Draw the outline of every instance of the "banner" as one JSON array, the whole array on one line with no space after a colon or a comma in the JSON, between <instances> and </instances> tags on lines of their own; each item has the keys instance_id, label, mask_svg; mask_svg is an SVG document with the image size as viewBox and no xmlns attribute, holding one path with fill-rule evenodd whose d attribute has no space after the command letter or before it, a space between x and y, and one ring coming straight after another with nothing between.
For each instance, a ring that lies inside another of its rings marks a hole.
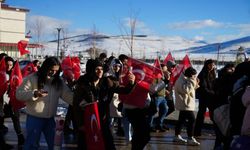
<instances>
[{"instance_id":1,"label":"banner","mask_svg":"<svg viewBox=\"0 0 250 150\"><path fill-rule=\"evenodd\" d=\"M100 121L98 109L98 104L97 102L93 102L86 105L84 109L84 131L86 138L85 136L87 146L87 150L105 150L104 142L101 128L100 123Z\"/></svg>"}]
</instances>

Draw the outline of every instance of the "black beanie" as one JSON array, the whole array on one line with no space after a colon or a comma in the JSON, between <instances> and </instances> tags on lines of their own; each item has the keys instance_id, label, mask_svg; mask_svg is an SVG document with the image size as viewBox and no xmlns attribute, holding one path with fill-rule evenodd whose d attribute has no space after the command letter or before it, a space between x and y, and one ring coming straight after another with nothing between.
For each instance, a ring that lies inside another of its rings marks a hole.
<instances>
[{"instance_id":1,"label":"black beanie","mask_svg":"<svg viewBox=\"0 0 250 150\"><path fill-rule=\"evenodd\" d=\"M192 76L197 74L197 71L192 67L190 67L186 69L184 73L185 76L191 78L189 77L193 77Z\"/></svg>"},{"instance_id":2,"label":"black beanie","mask_svg":"<svg viewBox=\"0 0 250 150\"><path fill-rule=\"evenodd\" d=\"M95 71L96 67L100 66L103 67L102 61L101 63L98 59L89 59L86 64L86 73L93 73Z\"/></svg>"}]
</instances>

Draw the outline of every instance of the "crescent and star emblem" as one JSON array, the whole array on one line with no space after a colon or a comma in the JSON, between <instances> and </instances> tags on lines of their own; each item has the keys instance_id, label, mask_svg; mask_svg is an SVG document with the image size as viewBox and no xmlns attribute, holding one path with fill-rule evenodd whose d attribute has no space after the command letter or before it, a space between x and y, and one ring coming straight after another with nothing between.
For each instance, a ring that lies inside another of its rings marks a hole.
<instances>
[{"instance_id":1,"label":"crescent and star emblem","mask_svg":"<svg viewBox=\"0 0 250 150\"><path fill-rule=\"evenodd\" d=\"M97 142L98 141L98 137L96 133L97 132L94 132L94 127L93 126L94 124L98 127L97 119L95 114L92 114L91 117L91 129L92 133L94 133L94 141Z\"/></svg>"},{"instance_id":2,"label":"crescent and star emblem","mask_svg":"<svg viewBox=\"0 0 250 150\"><path fill-rule=\"evenodd\" d=\"M138 83L144 80L145 76L145 74L143 70L139 69L135 69L131 71L135 74L136 77L139 77L137 76L136 75L136 74L140 74L140 78L137 78L139 80Z\"/></svg>"}]
</instances>

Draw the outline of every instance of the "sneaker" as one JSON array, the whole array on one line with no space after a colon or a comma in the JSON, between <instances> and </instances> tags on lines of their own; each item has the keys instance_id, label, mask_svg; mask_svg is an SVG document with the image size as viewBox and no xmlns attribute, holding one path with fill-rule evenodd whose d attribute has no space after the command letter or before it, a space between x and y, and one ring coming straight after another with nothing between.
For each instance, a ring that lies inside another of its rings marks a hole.
<instances>
[{"instance_id":1,"label":"sneaker","mask_svg":"<svg viewBox=\"0 0 250 150\"><path fill-rule=\"evenodd\" d=\"M188 145L195 146L199 146L201 144L193 137L189 138L188 137L187 143Z\"/></svg>"},{"instance_id":2,"label":"sneaker","mask_svg":"<svg viewBox=\"0 0 250 150\"><path fill-rule=\"evenodd\" d=\"M186 144L187 142L187 140L183 139L181 135L178 135L173 138L173 142L179 143L182 144Z\"/></svg>"}]
</instances>

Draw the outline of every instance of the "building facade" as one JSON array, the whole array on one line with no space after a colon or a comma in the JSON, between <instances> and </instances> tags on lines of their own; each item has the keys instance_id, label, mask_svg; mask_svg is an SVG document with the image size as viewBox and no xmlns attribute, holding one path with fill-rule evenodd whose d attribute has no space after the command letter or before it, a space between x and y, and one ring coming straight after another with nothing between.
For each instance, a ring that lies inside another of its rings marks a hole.
<instances>
[{"instance_id":1,"label":"building facade","mask_svg":"<svg viewBox=\"0 0 250 150\"><path fill-rule=\"evenodd\" d=\"M27 36L26 35L26 15L29 11L28 9L13 7L1 2L1 0L0 1L0 53L5 53L14 58L20 58L20 56L19 52L17 48L17 44L20 40L24 40L29 41L29 37ZM38 46L34 44L29 44L27 48L34 48ZM21 57L23 58L28 56L26 55L25 55Z\"/></svg>"}]
</instances>

